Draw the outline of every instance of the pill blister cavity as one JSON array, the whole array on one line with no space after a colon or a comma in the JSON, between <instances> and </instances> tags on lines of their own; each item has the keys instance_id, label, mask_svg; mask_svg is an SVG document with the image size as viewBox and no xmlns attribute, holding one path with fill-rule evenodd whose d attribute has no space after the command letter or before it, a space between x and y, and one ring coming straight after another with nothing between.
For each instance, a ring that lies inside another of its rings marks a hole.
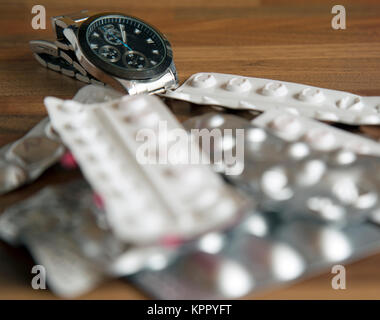
<instances>
[{"instance_id":1,"label":"pill blister cavity","mask_svg":"<svg viewBox=\"0 0 380 320\"><path fill-rule=\"evenodd\" d=\"M273 199L279 200L287 200L293 196L293 192L288 186L288 179L285 170L281 168L273 168L264 172L261 179L261 187L264 192Z\"/></svg>"},{"instance_id":2,"label":"pill blister cavity","mask_svg":"<svg viewBox=\"0 0 380 320\"><path fill-rule=\"evenodd\" d=\"M58 110L59 110L65 113L79 113L84 110L84 106L82 104L72 100L64 100L66 101L61 100L61 103L57 105Z\"/></svg>"},{"instance_id":3,"label":"pill blister cavity","mask_svg":"<svg viewBox=\"0 0 380 320\"><path fill-rule=\"evenodd\" d=\"M352 253L353 249L349 239L340 230L329 227L323 227L318 234L317 243L321 251L322 256L328 261L333 262L341 261L348 258Z\"/></svg>"},{"instance_id":4,"label":"pill blister cavity","mask_svg":"<svg viewBox=\"0 0 380 320\"><path fill-rule=\"evenodd\" d=\"M380 208L378 208L371 214L370 219L370 221L378 225L380 225Z\"/></svg>"},{"instance_id":5,"label":"pill blister cavity","mask_svg":"<svg viewBox=\"0 0 380 320\"><path fill-rule=\"evenodd\" d=\"M344 204L351 205L359 209L368 209L374 207L377 202L377 196L375 192L371 191L371 187L363 184L361 185L349 178L341 178L336 181L333 185L332 190L333 194Z\"/></svg>"},{"instance_id":6,"label":"pill blister cavity","mask_svg":"<svg viewBox=\"0 0 380 320\"><path fill-rule=\"evenodd\" d=\"M290 157L298 160L306 157L310 154L310 150L307 144L306 144L302 142L297 142L289 145L287 149L288 154Z\"/></svg>"},{"instance_id":7,"label":"pill blister cavity","mask_svg":"<svg viewBox=\"0 0 380 320\"><path fill-rule=\"evenodd\" d=\"M325 97L321 90L316 88L304 88L298 96L298 98L302 101L317 103L320 103L325 100Z\"/></svg>"},{"instance_id":8,"label":"pill blister cavity","mask_svg":"<svg viewBox=\"0 0 380 320\"><path fill-rule=\"evenodd\" d=\"M28 177L26 172L21 168L15 165L10 165L7 164L0 166L0 174L1 186L6 190L10 189L14 186L20 185L22 183L26 182L26 181Z\"/></svg>"},{"instance_id":9,"label":"pill blister cavity","mask_svg":"<svg viewBox=\"0 0 380 320\"><path fill-rule=\"evenodd\" d=\"M233 216L237 209L237 204L231 199L225 198L221 198L211 209L210 207L211 215L211 216L215 217L217 221L224 221L229 218Z\"/></svg>"},{"instance_id":10,"label":"pill blister cavity","mask_svg":"<svg viewBox=\"0 0 380 320\"><path fill-rule=\"evenodd\" d=\"M296 180L299 185L310 186L315 184L319 181L325 173L327 168L326 169L326 165L323 161L315 159L316 160L310 160L303 164L298 172Z\"/></svg>"},{"instance_id":11,"label":"pill blister cavity","mask_svg":"<svg viewBox=\"0 0 380 320\"><path fill-rule=\"evenodd\" d=\"M259 128L248 128L250 129L246 129L246 139L251 143L263 143L267 137L267 135L265 131L263 129Z\"/></svg>"},{"instance_id":12,"label":"pill blister cavity","mask_svg":"<svg viewBox=\"0 0 380 320\"><path fill-rule=\"evenodd\" d=\"M235 139L232 135L226 134L220 139L219 138L220 144L221 149L225 151L233 149L235 146Z\"/></svg>"},{"instance_id":13,"label":"pill blister cavity","mask_svg":"<svg viewBox=\"0 0 380 320\"><path fill-rule=\"evenodd\" d=\"M355 111L360 111L362 110L364 105L359 97L355 97L347 96L343 98L339 100L338 100L336 104L338 108L346 110Z\"/></svg>"},{"instance_id":14,"label":"pill blister cavity","mask_svg":"<svg viewBox=\"0 0 380 320\"><path fill-rule=\"evenodd\" d=\"M229 80L226 85L226 89L229 91L236 92L245 92L250 90L252 86L249 80L245 78L236 77Z\"/></svg>"},{"instance_id":15,"label":"pill blister cavity","mask_svg":"<svg viewBox=\"0 0 380 320\"><path fill-rule=\"evenodd\" d=\"M288 281L296 278L300 276L305 270L306 264L302 256L294 249L290 246L286 244L281 244L279 243L274 245L271 253L272 271L274 275L278 280L283 281Z\"/></svg>"},{"instance_id":16,"label":"pill blister cavity","mask_svg":"<svg viewBox=\"0 0 380 320\"><path fill-rule=\"evenodd\" d=\"M225 243L225 238L223 234L214 232L215 233L209 233L203 236L199 239L198 244L199 249L203 251L204 252L211 254L216 254L220 252L223 248Z\"/></svg>"},{"instance_id":17,"label":"pill blister cavity","mask_svg":"<svg viewBox=\"0 0 380 320\"><path fill-rule=\"evenodd\" d=\"M329 198L325 197L312 197L307 200L307 208L313 213L317 215L324 220L336 222L337 221L342 221L346 216L346 209L341 206L333 202L333 200Z\"/></svg>"},{"instance_id":18,"label":"pill blister cavity","mask_svg":"<svg viewBox=\"0 0 380 320\"><path fill-rule=\"evenodd\" d=\"M336 145L336 139L335 135L331 132L324 129L318 128L311 130L304 135L304 139L312 148L317 150L326 151L334 149Z\"/></svg>"},{"instance_id":19,"label":"pill blister cavity","mask_svg":"<svg viewBox=\"0 0 380 320\"><path fill-rule=\"evenodd\" d=\"M331 121L339 121L339 118L335 113L327 111L316 111L315 114L315 118L320 119L318 120Z\"/></svg>"},{"instance_id":20,"label":"pill blister cavity","mask_svg":"<svg viewBox=\"0 0 380 320\"><path fill-rule=\"evenodd\" d=\"M343 203L348 205L352 204L356 202L359 196L359 191L357 186L355 182L351 178L347 177L341 177L343 178L338 178L334 183L332 187L332 191L335 196Z\"/></svg>"},{"instance_id":21,"label":"pill blister cavity","mask_svg":"<svg viewBox=\"0 0 380 320\"><path fill-rule=\"evenodd\" d=\"M213 128L219 127L223 125L225 121L224 117L221 115L213 115L208 121L208 125Z\"/></svg>"},{"instance_id":22,"label":"pill blister cavity","mask_svg":"<svg viewBox=\"0 0 380 320\"><path fill-rule=\"evenodd\" d=\"M355 154L355 153L352 152L348 150L338 150L334 155L335 162L338 164L343 165L347 165L353 163L356 159L357 158Z\"/></svg>"},{"instance_id":23,"label":"pill blister cavity","mask_svg":"<svg viewBox=\"0 0 380 320\"><path fill-rule=\"evenodd\" d=\"M193 87L202 88L209 88L215 86L217 82L216 78L212 75L210 74L199 74L195 75L191 82L191 84Z\"/></svg>"},{"instance_id":24,"label":"pill blister cavity","mask_svg":"<svg viewBox=\"0 0 380 320\"><path fill-rule=\"evenodd\" d=\"M156 271L162 270L169 265L169 257L166 255L162 253L158 252L159 253L153 253L148 259L145 266L151 270Z\"/></svg>"},{"instance_id":25,"label":"pill blister cavity","mask_svg":"<svg viewBox=\"0 0 380 320\"><path fill-rule=\"evenodd\" d=\"M267 220L260 214L252 214L252 215L248 217L245 221L243 225L244 230L250 234L257 237L263 237L267 235L269 231L269 228Z\"/></svg>"},{"instance_id":26,"label":"pill blister cavity","mask_svg":"<svg viewBox=\"0 0 380 320\"><path fill-rule=\"evenodd\" d=\"M301 132L302 126L301 122L297 118L297 117L290 115L280 115L269 122L268 126L269 128L274 130L279 133L282 134L286 135L290 137L295 137Z\"/></svg>"},{"instance_id":27,"label":"pill blister cavity","mask_svg":"<svg viewBox=\"0 0 380 320\"><path fill-rule=\"evenodd\" d=\"M283 84L276 82L268 82L261 90L262 95L278 97L285 96L288 92L288 91L287 87Z\"/></svg>"},{"instance_id":28,"label":"pill blister cavity","mask_svg":"<svg viewBox=\"0 0 380 320\"><path fill-rule=\"evenodd\" d=\"M355 118L356 121L361 124L371 124L375 125L380 124L380 115L374 114L370 115L360 115Z\"/></svg>"},{"instance_id":29,"label":"pill blister cavity","mask_svg":"<svg viewBox=\"0 0 380 320\"><path fill-rule=\"evenodd\" d=\"M45 133L47 136L48 137L53 140L60 140L60 138L57 132L55 131L50 122L48 122L45 127Z\"/></svg>"},{"instance_id":30,"label":"pill blister cavity","mask_svg":"<svg viewBox=\"0 0 380 320\"><path fill-rule=\"evenodd\" d=\"M220 197L219 191L214 189L208 188L210 189L202 190L201 193L194 200L194 207L198 210L203 210L207 208L212 207Z\"/></svg>"},{"instance_id":31,"label":"pill blister cavity","mask_svg":"<svg viewBox=\"0 0 380 320\"><path fill-rule=\"evenodd\" d=\"M218 281L217 282L218 288L223 295L228 298L234 298L239 297L245 295L251 291L255 285L255 282L251 274L243 265L239 264L232 260L226 260L222 262L222 263L218 271L217 276Z\"/></svg>"}]
</instances>

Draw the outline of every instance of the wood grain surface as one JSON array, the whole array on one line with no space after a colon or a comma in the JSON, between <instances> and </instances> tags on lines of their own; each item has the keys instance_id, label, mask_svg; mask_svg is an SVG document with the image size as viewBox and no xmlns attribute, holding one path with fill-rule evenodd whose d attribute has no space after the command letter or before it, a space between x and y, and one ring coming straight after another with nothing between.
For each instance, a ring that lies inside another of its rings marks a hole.
<instances>
[{"instance_id":1,"label":"wood grain surface","mask_svg":"<svg viewBox=\"0 0 380 320\"><path fill-rule=\"evenodd\" d=\"M344 90L363 95L380 95L380 0L324 1L224 0L156 0L110 0L106 1L94 0L37 1L23 0L1 0L0 8L0 146L20 137L46 115L43 98L50 95L70 99L83 84L79 82L43 68L32 57L28 44L29 40L54 38L49 21L46 30L34 30L31 26L31 9L34 4L46 6L47 17L88 9L95 11L118 11L139 17L154 25L167 35L173 46L175 60L181 82L194 73L203 71L229 73L297 82L334 89ZM332 274L327 272L319 276L246 298L282 299L380 299L380 253L347 266L347 289L338 291L331 289ZM32 261L27 252L0 243L0 299L55 299L48 290L35 291L30 287ZM78 176L78 172L66 172L57 165L44 174L37 182L0 198L0 210L32 194L48 184L62 183ZM124 281L112 279L81 299L129 299L148 298L145 294ZM333 30L331 26L331 8L338 3L345 6L347 14L347 30ZM376 139L380 138L380 127L366 126L355 130Z\"/></svg>"}]
</instances>

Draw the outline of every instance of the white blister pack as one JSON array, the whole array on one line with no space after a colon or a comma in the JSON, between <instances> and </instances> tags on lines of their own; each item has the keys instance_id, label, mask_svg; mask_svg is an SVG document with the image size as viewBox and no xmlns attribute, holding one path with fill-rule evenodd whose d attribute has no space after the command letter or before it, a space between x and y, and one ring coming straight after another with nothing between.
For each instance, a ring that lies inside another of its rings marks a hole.
<instances>
[{"instance_id":1,"label":"white blister pack","mask_svg":"<svg viewBox=\"0 0 380 320\"><path fill-rule=\"evenodd\" d=\"M360 154L364 154L380 156L380 143L362 136L355 134L346 131L312 119L296 115L292 113L274 109L269 110L252 120L252 124L268 129L281 138L288 141L297 141L302 140L315 150L324 151L328 151L341 148Z\"/></svg>"},{"instance_id":2,"label":"white blister pack","mask_svg":"<svg viewBox=\"0 0 380 320\"><path fill-rule=\"evenodd\" d=\"M163 96L183 100L198 104L215 105L235 109L266 111L270 109L288 109L297 114L322 120L353 124L380 124L380 97L365 97L341 91L320 88L296 83L226 74L214 73L198 73L193 75L181 86L174 90L168 90Z\"/></svg>"},{"instance_id":3,"label":"white blister pack","mask_svg":"<svg viewBox=\"0 0 380 320\"><path fill-rule=\"evenodd\" d=\"M124 96L123 98L103 103L83 105L77 102L49 97L44 100L53 126L64 142L74 155L86 178L103 200L109 224L117 236L122 240L135 243L148 243L164 241L168 239L190 239L205 232L227 226L237 218L243 199L234 191L208 166L200 164L184 163L175 165L171 162L153 163L142 164L138 156L146 141L138 138L145 129L157 137L153 154L148 152L148 159L154 158L161 150L161 146L174 144L169 133L177 129L187 133L159 98L151 96ZM190 146L186 143L177 143L176 147L180 154ZM190 150L201 153L199 147L194 143ZM159 129L162 122L167 128L162 135Z\"/></svg>"}]
</instances>

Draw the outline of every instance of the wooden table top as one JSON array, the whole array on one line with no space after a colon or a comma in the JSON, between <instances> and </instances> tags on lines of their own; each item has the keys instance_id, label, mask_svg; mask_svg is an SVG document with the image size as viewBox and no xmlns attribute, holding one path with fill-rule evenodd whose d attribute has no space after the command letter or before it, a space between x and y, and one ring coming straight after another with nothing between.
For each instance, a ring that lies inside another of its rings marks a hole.
<instances>
[{"instance_id":1,"label":"wooden table top","mask_svg":"<svg viewBox=\"0 0 380 320\"><path fill-rule=\"evenodd\" d=\"M95 11L118 11L139 17L154 25L167 35L173 46L175 60L181 82L194 73L203 71L227 73L282 80L347 91L363 95L380 95L380 4L378 0L352 1L337 1L345 6L347 15L347 30L334 30L331 26L331 8L338 2L325 0L321 1L229 0L207 1L198 0L174 1L170 0L150 1L110 0L106 2L98 0L67 0L63 1L44 1L48 17L88 9ZM49 20L46 30L34 30L31 26L33 0L1 0L0 8L0 146L20 137L46 115L43 98L50 95L70 99L83 84L79 82L43 68L33 59L27 42L33 39L52 39L53 35ZM347 289L338 291L331 288L332 274L328 272L316 277L247 298L279 299L380 299L380 253L347 266ZM47 290L33 290L30 285L32 261L25 251L0 243L0 299L55 299L54 295ZM56 165L47 172L36 182L0 198L0 210L32 194L48 184L55 184L74 178L78 173L65 171ZM147 298L145 294L124 281L112 279L81 299L130 299ZM362 131L373 137L380 137L380 127L364 127Z\"/></svg>"}]
</instances>

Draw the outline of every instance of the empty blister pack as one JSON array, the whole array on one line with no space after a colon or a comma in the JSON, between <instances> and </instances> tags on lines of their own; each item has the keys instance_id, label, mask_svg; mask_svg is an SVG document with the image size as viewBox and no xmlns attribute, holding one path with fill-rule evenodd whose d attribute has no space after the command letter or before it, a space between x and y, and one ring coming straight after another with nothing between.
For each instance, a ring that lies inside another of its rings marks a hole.
<instances>
[{"instance_id":1,"label":"empty blister pack","mask_svg":"<svg viewBox=\"0 0 380 320\"><path fill-rule=\"evenodd\" d=\"M57 162L63 154L65 149L58 136L51 128L49 118L44 118L23 137L16 141L8 144L0 148L0 194L4 194L36 179L48 168ZM86 104L108 101L122 97L120 93L111 88L93 85L89 85L80 89L74 97L73 100Z\"/></svg>"},{"instance_id":2,"label":"empty blister pack","mask_svg":"<svg viewBox=\"0 0 380 320\"><path fill-rule=\"evenodd\" d=\"M169 90L162 95L166 97L189 101L198 104L216 105L234 109L242 109L264 111L272 109L291 110L295 113L305 116L323 120L353 124L380 124L380 97L365 97L341 91L320 88L301 84L265 79L215 73L198 73L193 75L181 86L174 90Z\"/></svg>"},{"instance_id":3,"label":"empty blister pack","mask_svg":"<svg viewBox=\"0 0 380 320\"><path fill-rule=\"evenodd\" d=\"M15 189L24 184L32 181L39 177L44 171L58 160L64 152L65 149L57 135L52 130L48 119L44 119L28 132L25 136L14 142L3 146L0 150L0 195Z\"/></svg>"},{"instance_id":4,"label":"empty blister pack","mask_svg":"<svg viewBox=\"0 0 380 320\"><path fill-rule=\"evenodd\" d=\"M346 131L312 119L295 115L291 113L274 109L266 111L251 122L255 125L266 128L283 139L289 141L303 141L315 150L328 151L341 148L347 150L360 154L366 154L380 156L380 143L360 135L351 133Z\"/></svg>"},{"instance_id":5,"label":"empty blister pack","mask_svg":"<svg viewBox=\"0 0 380 320\"><path fill-rule=\"evenodd\" d=\"M164 267L174 258L176 247L150 246L138 247L121 241L114 236L104 219L104 212L95 206L93 192L88 184L82 180L63 185L45 188L33 196L6 209L0 217L0 238L13 245L23 245L28 248L37 263L45 267L49 286L57 295L71 298L82 294L92 289L107 277L124 276L132 274L143 269L159 269Z\"/></svg>"},{"instance_id":6,"label":"empty blister pack","mask_svg":"<svg viewBox=\"0 0 380 320\"><path fill-rule=\"evenodd\" d=\"M191 248L182 252L173 262L164 269L157 271L145 271L135 275L130 278L135 284L150 293L153 297L161 299L228 299L241 297L248 294L257 293L264 289L309 277L327 270L337 264L345 264L372 254L380 250L380 228L370 223L363 223L358 225L339 228L309 220L301 219L288 222L281 220L281 212L275 213L263 212L253 212L250 216L241 221L239 225L227 233L211 233L203 237Z\"/></svg>"},{"instance_id":7,"label":"empty blister pack","mask_svg":"<svg viewBox=\"0 0 380 320\"><path fill-rule=\"evenodd\" d=\"M157 96L134 96L125 96L121 99L100 104L84 105L71 100L65 101L54 98L46 98L45 103L53 125L66 145L72 152L87 179L103 200L109 223L117 236L124 240L139 243L148 243L173 239L190 239L211 229L227 227L237 219L245 202L241 195L230 188L209 166L178 161L187 153L189 145L187 133ZM179 130L185 139L173 140L172 132ZM191 146L192 154L201 155L199 147L194 142ZM171 148L176 151L170 161L164 157Z\"/></svg>"},{"instance_id":8,"label":"empty blister pack","mask_svg":"<svg viewBox=\"0 0 380 320\"><path fill-rule=\"evenodd\" d=\"M106 278L104 270L83 254L80 245L72 236L86 225L87 231L93 228L95 224L93 216L84 211L87 203L91 203L92 190L82 181L78 183L71 183L62 187L48 187L43 189L35 195L8 208L0 215L0 237L12 245L23 245L28 248L37 264L42 265L45 269L49 288L58 295L69 298L82 294L92 289ZM95 249L101 250L100 240Z\"/></svg>"},{"instance_id":9,"label":"empty blister pack","mask_svg":"<svg viewBox=\"0 0 380 320\"><path fill-rule=\"evenodd\" d=\"M288 141L276 136L267 130L256 126L245 119L230 115L211 113L188 120L184 125L189 129L195 129L221 130L224 134L215 137L213 147L204 151L210 153L210 158L214 163L214 168L223 174L230 164L221 161L215 162L215 155L226 154L235 154L233 166L237 166L241 173L225 176L229 181L250 193L262 210L281 211L283 216L292 219L298 216L304 216L332 223L342 224L357 223L370 218L379 207L380 181L380 158L358 154L338 147L333 150L323 151L313 148L303 140ZM239 136L237 130L244 130ZM232 157L223 157L227 159Z\"/></svg>"}]
</instances>

